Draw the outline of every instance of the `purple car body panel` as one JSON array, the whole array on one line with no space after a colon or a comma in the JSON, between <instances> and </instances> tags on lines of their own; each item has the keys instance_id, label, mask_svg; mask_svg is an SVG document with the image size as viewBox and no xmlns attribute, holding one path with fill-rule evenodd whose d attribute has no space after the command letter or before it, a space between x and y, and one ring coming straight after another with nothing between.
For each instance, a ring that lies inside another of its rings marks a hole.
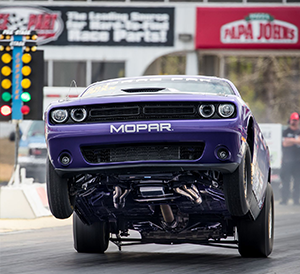
<instances>
[{"instance_id":1,"label":"purple car body panel","mask_svg":"<svg viewBox=\"0 0 300 274\"><path fill-rule=\"evenodd\" d=\"M45 114L46 138L49 158L56 171L63 176L67 177L77 173L105 173L110 171L116 173L120 170L152 167L168 169L197 170L215 170L225 173L232 173L242 161L244 145L247 139L252 138L254 143L251 149L252 159L253 190L259 209L263 205L265 193L269 177L269 152L260 130L248 106L242 99L234 85L230 81L221 79L230 86L234 94L228 95L193 94L181 92L172 93L160 92L150 94L128 94L112 96L84 97L84 91L78 99L50 104ZM206 119L186 119L131 121L86 122L63 124L55 124L51 122L50 112L54 109L117 103L117 104L156 102L204 102L231 103L236 106L236 114L234 118ZM165 145L176 143L188 144L197 142L204 143L204 151L199 159L185 160L142 160L132 161L93 163L87 161L82 153L81 148L87 146L116 146L120 144L128 145L164 143ZM226 148L229 152L229 157L224 160L218 159L217 152L220 147ZM72 161L66 166L61 163L60 156L67 153ZM249 124L253 124L253 136L249 138L248 131ZM215 79L213 78L192 76L201 79ZM108 83L112 81L104 81Z\"/></svg>"}]
</instances>

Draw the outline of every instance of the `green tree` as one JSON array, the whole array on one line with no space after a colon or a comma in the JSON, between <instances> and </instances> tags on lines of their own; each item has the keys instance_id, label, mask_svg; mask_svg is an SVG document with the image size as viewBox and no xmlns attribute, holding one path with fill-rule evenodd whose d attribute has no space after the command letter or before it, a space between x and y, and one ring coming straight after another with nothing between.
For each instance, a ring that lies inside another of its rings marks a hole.
<instances>
[{"instance_id":1,"label":"green tree","mask_svg":"<svg viewBox=\"0 0 300 274\"><path fill-rule=\"evenodd\" d=\"M300 112L300 57L278 57L270 56L268 57L230 57L226 58L226 65L225 69L226 77L230 79L237 87L243 98L250 106L258 121L261 122L286 123L291 112L296 111Z\"/></svg>"}]
</instances>

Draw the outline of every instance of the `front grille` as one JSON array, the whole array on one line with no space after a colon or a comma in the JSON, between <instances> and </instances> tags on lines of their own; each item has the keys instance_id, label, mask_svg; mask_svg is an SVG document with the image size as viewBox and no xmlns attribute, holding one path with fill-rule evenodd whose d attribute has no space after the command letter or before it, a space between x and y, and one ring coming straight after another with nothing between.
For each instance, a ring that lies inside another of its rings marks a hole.
<instances>
[{"instance_id":1,"label":"front grille","mask_svg":"<svg viewBox=\"0 0 300 274\"><path fill-rule=\"evenodd\" d=\"M146 115L189 115L193 115L195 112L195 107L193 106L175 106L177 107L171 106L166 106L162 108L161 106L145 106L143 109L143 113Z\"/></svg>"},{"instance_id":2,"label":"front grille","mask_svg":"<svg viewBox=\"0 0 300 274\"><path fill-rule=\"evenodd\" d=\"M147 144L116 145L104 146L85 146L81 147L81 151L84 158L87 162L92 163L107 163L116 162L139 161L149 161L154 160L158 161L167 160L194 160L199 159L202 155L204 148L204 143L200 142L198 143L177 143L169 144L167 143L163 144L159 143Z\"/></svg>"},{"instance_id":3,"label":"front grille","mask_svg":"<svg viewBox=\"0 0 300 274\"><path fill-rule=\"evenodd\" d=\"M91 122L126 121L143 121L147 120L180 119L199 119L200 117L197 111L198 103L184 103L171 102L167 103L161 102L157 103L153 102L144 103L140 102L142 103L115 104L95 105L90 107L88 111L89 114L87 122Z\"/></svg>"},{"instance_id":4,"label":"front grille","mask_svg":"<svg viewBox=\"0 0 300 274\"><path fill-rule=\"evenodd\" d=\"M91 109L90 112L90 117L95 118L117 117L136 115L139 115L140 113L140 108L137 106L129 106L127 107L106 107L95 109Z\"/></svg>"},{"instance_id":5,"label":"front grille","mask_svg":"<svg viewBox=\"0 0 300 274\"><path fill-rule=\"evenodd\" d=\"M133 121L150 121L173 120L190 120L213 119L225 119L219 115L217 110L221 102L214 101L214 102L185 101L181 102L176 101L160 102L144 102L121 103L96 104L90 105L83 105L76 107L75 106L66 108L69 114L69 118L63 123L57 123L51 118L51 114L54 110L52 108L50 115L50 124L72 124L76 123L70 116L71 110L78 108L84 108L87 113L87 117L80 123L95 123ZM203 117L200 113L199 109L202 104L208 105L213 104L216 111L209 117ZM233 116L227 118L232 118L236 117L236 111L231 115Z\"/></svg>"}]
</instances>

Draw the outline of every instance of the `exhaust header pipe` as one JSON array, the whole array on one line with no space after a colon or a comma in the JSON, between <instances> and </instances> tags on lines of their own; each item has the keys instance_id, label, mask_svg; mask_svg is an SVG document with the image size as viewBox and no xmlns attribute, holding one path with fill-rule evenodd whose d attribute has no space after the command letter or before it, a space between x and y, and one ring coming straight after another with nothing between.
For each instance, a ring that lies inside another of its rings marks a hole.
<instances>
[{"instance_id":1,"label":"exhaust header pipe","mask_svg":"<svg viewBox=\"0 0 300 274\"><path fill-rule=\"evenodd\" d=\"M160 207L161 211L165 224L168 227L166 228L172 229L176 227L177 226L177 222L175 218L172 210L170 206L171 205L165 204L161 204Z\"/></svg>"},{"instance_id":2,"label":"exhaust header pipe","mask_svg":"<svg viewBox=\"0 0 300 274\"><path fill-rule=\"evenodd\" d=\"M202 202L202 198L199 191L198 190L196 186L192 184L190 189L185 184L182 188L182 189L179 187L175 188L174 191L181 195L182 195L188 198L193 202L197 204L201 204Z\"/></svg>"},{"instance_id":3,"label":"exhaust header pipe","mask_svg":"<svg viewBox=\"0 0 300 274\"><path fill-rule=\"evenodd\" d=\"M126 198L130 191L131 190L127 189L123 192L121 188L122 187L116 186L113 188L115 189L113 195L113 203L115 208L117 209L121 209L125 207L125 202L126 202L125 198Z\"/></svg>"}]
</instances>

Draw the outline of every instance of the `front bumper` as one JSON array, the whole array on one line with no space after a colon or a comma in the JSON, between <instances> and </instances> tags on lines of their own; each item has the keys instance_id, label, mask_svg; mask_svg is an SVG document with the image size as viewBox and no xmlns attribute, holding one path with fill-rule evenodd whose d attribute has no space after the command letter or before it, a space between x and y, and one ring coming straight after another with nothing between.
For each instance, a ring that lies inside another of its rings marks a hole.
<instances>
[{"instance_id":1,"label":"front bumper","mask_svg":"<svg viewBox=\"0 0 300 274\"><path fill-rule=\"evenodd\" d=\"M115 175L120 174L137 174L142 172L151 174L155 173L174 172L180 172L198 170L216 170L225 173L231 173L235 171L239 164L237 163L232 163L210 164L190 164L182 163L178 164L154 163L148 163L146 164L125 164L127 165L118 164L106 166L100 166L85 168L67 168L69 169L61 168L57 168L55 169L60 176L70 176L78 174L89 173L100 173L104 175L108 175L113 174Z\"/></svg>"},{"instance_id":2,"label":"front bumper","mask_svg":"<svg viewBox=\"0 0 300 274\"><path fill-rule=\"evenodd\" d=\"M131 172L144 171L157 171L204 170L218 170L224 172L233 172L241 161L242 151L242 145L246 136L242 136L242 129L238 122L238 119L208 120L160 121L160 123L171 123L171 130L144 132L129 132L125 133L121 131L110 132L110 126L113 124L115 128L119 128L123 123L110 123L67 125L52 126L48 124L46 133L47 137L48 152L52 163L54 167L59 173L67 175L78 173L122 173L131 170ZM108 146L124 144L128 145L140 143L163 143L188 143L203 142L205 145L201 158L194 160L134 161L128 161L108 163L90 163L86 161L81 152L81 146ZM230 155L226 160L221 160L216 157L216 150L220 147L224 147L229 151ZM68 154L71 158L70 164L64 166L60 159L62 154ZM131 122L126 124L136 126L143 123L139 122ZM142 124L154 123L150 121Z\"/></svg>"}]
</instances>

